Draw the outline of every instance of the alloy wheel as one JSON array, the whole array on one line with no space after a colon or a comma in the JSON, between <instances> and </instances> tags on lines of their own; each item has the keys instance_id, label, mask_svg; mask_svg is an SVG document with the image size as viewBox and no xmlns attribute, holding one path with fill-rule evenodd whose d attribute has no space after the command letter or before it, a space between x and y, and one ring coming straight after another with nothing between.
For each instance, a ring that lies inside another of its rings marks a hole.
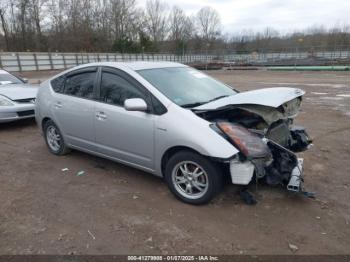
<instances>
[{"instance_id":1,"label":"alloy wheel","mask_svg":"<svg viewBox=\"0 0 350 262\"><path fill-rule=\"evenodd\" d=\"M208 176L204 169L198 164L192 161L182 161L176 165L173 169L172 174L172 181L177 192L183 196L189 199L197 199L202 197L207 191L209 187L209 183Z\"/></svg>"},{"instance_id":2,"label":"alloy wheel","mask_svg":"<svg viewBox=\"0 0 350 262\"><path fill-rule=\"evenodd\" d=\"M61 137L57 128L53 126L49 126L46 131L46 135L48 144L51 149L52 150L56 152L60 150L61 146Z\"/></svg>"}]
</instances>

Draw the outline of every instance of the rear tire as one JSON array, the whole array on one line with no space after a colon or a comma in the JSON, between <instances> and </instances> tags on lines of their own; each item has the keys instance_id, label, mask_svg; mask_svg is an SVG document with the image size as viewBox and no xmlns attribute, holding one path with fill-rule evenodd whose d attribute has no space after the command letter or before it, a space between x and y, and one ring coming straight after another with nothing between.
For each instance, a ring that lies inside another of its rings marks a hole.
<instances>
[{"instance_id":1,"label":"rear tire","mask_svg":"<svg viewBox=\"0 0 350 262\"><path fill-rule=\"evenodd\" d=\"M180 151L171 157L166 164L165 173L165 179L171 192L180 200L186 203L197 205L206 204L211 200L221 191L223 184L223 176L220 169L217 164L216 164L205 157L196 153L189 151Z\"/></svg>"},{"instance_id":2,"label":"rear tire","mask_svg":"<svg viewBox=\"0 0 350 262\"><path fill-rule=\"evenodd\" d=\"M59 129L56 125L52 120L47 120L49 121L46 121L43 128L45 140L50 152L53 154L58 155L64 155L70 152L70 150L66 145L63 137Z\"/></svg>"}]
</instances>

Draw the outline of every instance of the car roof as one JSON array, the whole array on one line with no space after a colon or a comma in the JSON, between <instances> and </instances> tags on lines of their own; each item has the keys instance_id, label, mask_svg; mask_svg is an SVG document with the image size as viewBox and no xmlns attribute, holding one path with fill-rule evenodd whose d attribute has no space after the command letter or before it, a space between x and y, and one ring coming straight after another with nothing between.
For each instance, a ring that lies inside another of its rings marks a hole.
<instances>
[{"instance_id":1,"label":"car roof","mask_svg":"<svg viewBox=\"0 0 350 262\"><path fill-rule=\"evenodd\" d=\"M124 64L133 70L139 70L150 69L159 68L178 67L186 67L186 65L180 63L172 62L168 62L164 61L156 62L138 61L134 62L127 62Z\"/></svg>"},{"instance_id":2,"label":"car roof","mask_svg":"<svg viewBox=\"0 0 350 262\"><path fill-rule=\"evenodd\" d=\"M107 66L119 68L127 67L133 71L149 69L161 68L178 67L187 67L186 65L179 63L173 62L157 61L159 62L143 61L133 61L129 62L98 62L86 64L83 65L83 67L95 65L93 66Z\"/></svg>"}]
</instances>

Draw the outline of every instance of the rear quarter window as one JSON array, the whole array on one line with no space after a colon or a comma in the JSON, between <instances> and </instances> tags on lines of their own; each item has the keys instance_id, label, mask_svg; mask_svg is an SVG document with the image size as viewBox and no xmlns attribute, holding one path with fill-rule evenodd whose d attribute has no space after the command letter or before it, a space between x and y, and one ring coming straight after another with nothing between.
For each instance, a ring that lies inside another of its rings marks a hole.
<instances>
[{"instance_id":1,"label":"rear quarter window","mask_svg":"<svg viewBox=\"0 0 350 262\"><path fill-rule=\"evenodd\" d=\"M60 76L50 81L51 85L51 86L54 91L58 93L63 93L65 81L66 79L65 75L61 75L63 76Z\"/></svg>"}]
</instances>

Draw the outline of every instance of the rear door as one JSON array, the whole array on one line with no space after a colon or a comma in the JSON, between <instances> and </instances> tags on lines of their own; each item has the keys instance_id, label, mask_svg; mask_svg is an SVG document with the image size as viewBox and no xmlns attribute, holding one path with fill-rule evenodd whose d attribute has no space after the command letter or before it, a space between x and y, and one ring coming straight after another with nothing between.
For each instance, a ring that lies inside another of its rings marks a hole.
<instances>
[{"instance_id":1,"label":"rear door","mask_svg":"<svg viewBox=\"0 0 350 262\"><path fill-rule=\"evenodd\" d=\"M95 116L96 140L98 151L102 154L126 163L153 170L154 166L154 124L155 116L150 112L127 111L124 107L124 101L129 98L141 98L145 100L150 109L151 105L149 93L138 82L122 71L106 67L101 69L100 82L100 101L96 103Z\"/></svg>"},{"instance_id":2,"label":"rear door","mask_svg":"<svg viewBox=\"0 0 350 262\"><path fill-rule=\"evenodd\" d=\"M64 76L64 86L60 93L56 94L54 98L53 111L55 117L55 121L58 125L60 129L64 134L67 142L68 143L77 147L90 150L94 150L95 135L94 130L94 120L96 91L97 67L90 67L82 69L71 72Z\"/></svg>"}]
</instances>

